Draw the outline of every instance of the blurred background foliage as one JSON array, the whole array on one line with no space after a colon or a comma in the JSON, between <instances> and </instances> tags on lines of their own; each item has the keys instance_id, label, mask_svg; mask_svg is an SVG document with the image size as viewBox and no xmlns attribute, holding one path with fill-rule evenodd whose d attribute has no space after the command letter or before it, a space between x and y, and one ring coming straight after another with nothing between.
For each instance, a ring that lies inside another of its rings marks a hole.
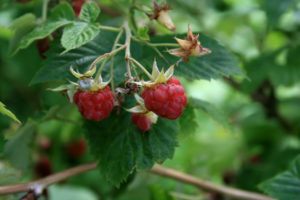
<instances>
[{"instance_id":1,"label":"blurred background foliage","mask_svg":"<svg viewBox=\"0 0 300 200\"><path fill-rule=\"evenodd\" d=\"M198 124L196 135L182 129L179 145L173 159L166 161L164 165L216 183L253 191L259 191L258 184L287 169L290 162L300 153L299 126L300 114L300 1L294 0L169 0L168 3L175 9L169 12L175 23L178 33L186 33L188 23L195 32L200 32L215 39L236 54L247 78L236 77L208 81L204 80L198 81L182 80L190 97L197 97L212 103L218 111L215 116L204 112L196 112L194 116ZM3 185L27 181L51 172L56 172L81 163L95 160L90 154L82 137L80 117L74 105L68 104L67 99L61 95L47 90L52 84L29 85L35 73L41 67L43 60L39 55L35 42L28 48L19 52L13 57L8 57L9 41L14 37L10 25L13 20L27 12L40 16L42 1L37 0L24 4L9 0L0 0L0 100L26 125L19 129L19 124L0 114L0 131L10 138L10 133L16 132L15 137L24 130L31 134L14 141L20 142L20 149L8 149L10 162L0 161L0 185ZM93 171L72 178L62 183L50 187L47 191L50 199L77 200L81 199L90 200L99 199L138 200L142 199L161 200L167 199L200 200L205 199L214 200L225 199L225 197L199 190L176 181L141 172L132 175L126 183L117 188L109 184L100 176L98 171ZM129 7L129 0L99 0L102 10L99 19L103 24L116 25L121 19L120 13L123 7ZM152 30L158 35L170 32L152 21ZM218 120L220 113L224 113L232 123L231 128ZM139 27L148 22L143 13L136 12ZM42 170L38 166L48 162L52 166ZM150 1L138 0L139 5L151 5ZM86 150L82 152L72 152L72 146ZM19 195L9 195L0 199L16 199ZM56 4L54 0L50 4Z\"/></svg>"}]
</instances>

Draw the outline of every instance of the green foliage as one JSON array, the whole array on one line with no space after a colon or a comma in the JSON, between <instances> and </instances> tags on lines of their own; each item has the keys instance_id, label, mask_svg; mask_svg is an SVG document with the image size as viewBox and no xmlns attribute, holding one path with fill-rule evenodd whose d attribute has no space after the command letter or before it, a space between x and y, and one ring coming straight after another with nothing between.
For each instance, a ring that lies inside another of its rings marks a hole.
<instances>
[{"instance_id":1,"label":"green foliage","mask_svg":"<svg viewBox=\"0 0 300 200\"><path fill-rule=\"evenodd\" d=\"M79 16L79 19L86 22L95 22L100 12L100 10L98 6L95 2L87 2L89 3L85 3L82 8Z\"/></svg>"},{"instance_id":2,"label":"green foliage","mask_svg":"<svg viewBox=\"0 0 300 200\"><path fill-rule=\"evenodd\" d=\"M260 189L264 191L264 192L277 199L282 200L298 199L300 195L300 189L299 191L300 183L300 157L298 156L293 162L289 170L286 171L264 182L259 185Z\"/></svg>"},{"instance_id":3,"label":"green foliage","mask_svg":"<svg viewBox=\"0 0 300 200\"><path fill-rule=\"evenodd\" d=\"M12 166L18 169L25 170L28 166L30 162L30 144L32 143L32 139L36 128L34 123L30 121L28 121L8 140L5 145L4 154L5 158L10 162Z\"/></svg>"},{"instance_id":4,"label":"green foliage","mask_svg":"<svg viewBox=\"0 0 300 200\"><path fill-rule=\"evenodd\" d=\"M17 118L10 110L6 109L4 104L1 102L0 103L0 113L9 117L19 123L21 123Z\"/></svg>"},{"instance_id":5,"label":"green foliage","mask_svg":"<svg viewBox=\"0 0 300 200\"><path fill-rule=\"evenodd\" d=\"M270 25L275 26L278 22L278 21L281 16L286 10L290 8L297 3L297 0L287 0L281 1L283 0L277 0L269 1L265 0L264 2L263 0L263 7L266 11L266 12Z\"/></svg>"},{"instance_id":6,"label":"green foliage","mask_svg":"<svg viewBox=\"0 0 300 200\"><path fill-rule=\"evenodd\" d=\"M36 24L35 23L35 17L33 14L29 13L20 17L13 22L10 27L15 32L13 37L10 41L9 51L10 55L14 55L18 50L19 48L19 44L24 35L25 35L33 29L31 28L34 28Z\"/></svg>"},{"instance_id":7,"label":"green foliage","mask_svg":"<svg viewBox=\"0 0 300 200\"><path fill-rule=\"evenodd\" d=\"M166 191L157 185L149 185L148 187L151 193L151 200L175 200L175 198L173 197Z\"/></svg>"},{"instance_id":8,"label":"green foliage","mask_svg":"<svg viewBox=\"0 0 300 200\"><path fill-rule=\"evenodd\" d=\"M99 33L100 31L98 27L99 25L100 24L96 23L76 22L73 22L72 24L66 27L65 27L61 40L62 46L66 49L64 52L77 48L85 44L96 37Z\"/></svg>"},{"instance_id":9,"label":"green foliage","mask_svg":"<svg viewBox=\"0 0 300 200\"><path fill-rule=\"evenodd\" d=\"M225 128L229 130L232 130L232 126L225 114L213 105L208 102L199 99L191 98L189 100L191 105L195 108L202 111L206 113L214 120Z\"/></svg>"},{"instance_id":10,"label":"green foliage","mask_svg":"<svg viewBox=\"0 0 300 200\"><path fill-rule=\"evenodd\" d=\"M131 115L125 111L121 111L120 115L113 114L108 118L100 122L85 121L85 134L88 140L93 154L99 161L100 173L110 182L117 185L126 180L126 177L136 169L151 169L155 162L163 162L168 158L172 158L177 144L176 138L178 133L178 128L177 121L173 121L164 119L159 119L157 124L153 124L149 132L142 132L131 123Z\"/></svg>"},{"instance_id":11,"label":"green foliage","mask_svg":"<svg viewBox=\"0 0 300 200\"><path fill-rule=\"evenodd\" d=\"M21 172L18 170L14 168L8 163L4 162L0 162L0 186L3 185L7 185L14 184L18 183L21 179Z\"/></svg>"},{"instance_id":12,"label":"green foliage","mask_svg":"<svg viewBox=\"0 0 300 200\"><path fill-rule=\"evenodd\" d=\"M184 113L180 116L179 121L180 129L179 133L183 136L181 137L186 137L187 135L194 134L196 131L198 125L196 121L195 111L194 106L190 103L188 103L185 108L184 111Z\"/></svg>"},{"instance_id":13,"label":"green foliage","mask_svg":"<svg viewBox=\"0 0 300 200\"><path fill-rule=\"evenodd\" d=\"M147 28L149 27L142 27L138 29L138 35L141 39L145 40L149 40L150 38L148 34L149 29Z\"/></svg>"},{"instance_id":14,"label":"green foliage","mask_svg":"<svg viewBox=\"0 0 300 200\"><path fill-rule=\"evenodd\" d=\"M48 20L40 25L38 25L30 32L23 37L18 45L13 51L15 53L20 49L26 48L27 47L34 41L40 39L42 39L48 36L53 32L59 28L72 22L75 18L74 12L68 3L61 3L54 8Z\"/></svg>"},{"instance_id":15,"label":"green foliage","mask_svg":"<svg viewBox=\"0 0 300 200\"><path fill-rule=\"evenodd\" d=\"M185 77L189 79L207 79L207 80L219 78L222 76L243 75L243 74L240 68L238 68L238 62L236 57L230 52L213 39L206 36L202 34L199 34L199 40L203 46L210 49L212 53L199 58L191 57L189 62L183 62L175 67L175 75L181 76ZM180 58L172 56L166 52L166 48L159 48L161 51L165 59L161 58L154 50L154 49L146 45L143 45L142 53L138 51L137 58L142 60L142 63L148 66L149 70L152 68L153 58L157 58L158 66L166 68L172 64L176 63ZM166 35L162 36L151 37L151 43L175 43L174 35ZM175 37L182 39L186 37L186 34L180 34ZM165 61L167 58L168 62Z\"/></svg>"}]
</instances>

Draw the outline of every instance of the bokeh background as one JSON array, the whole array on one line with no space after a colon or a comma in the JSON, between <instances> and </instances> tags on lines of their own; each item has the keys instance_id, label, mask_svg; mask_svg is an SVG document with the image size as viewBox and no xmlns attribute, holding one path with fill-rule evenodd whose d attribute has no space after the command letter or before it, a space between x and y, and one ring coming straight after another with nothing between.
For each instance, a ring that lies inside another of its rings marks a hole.
<instances>
[{"instance_id":1,"label":"bokeh background","mask_svg":"<svg viewBox=\"0 0 300 200\"><path fill-rule=\"evenodd\" d=\"M182 79L189 96L200 98L214 105L207 112L197 112L195 116L199 124L196 134L180 134L179 145L173 159L167 161L162 165L179 170L218 184L259 192L258 184L287 169L290 163L300 152L299 132L300 106L300 1L292 0L168 0L173 9L169 12L177 28L176 33L186 33L188 23L195 32L200 32L215 39L235 54L240 61L240 65L247 77L235 77L212 80L193 81ZM36 43L12 57L8 55L9 45L14 33L10 28L12 21L25 13L31 12L40 17L42 1L34 0L26 4L16 1L0 0L0 99L23 123L32 120L32 124L28 128L35 125L33 120L52 118L40 124L31 134L33 135L30 147L15 158L19 169L14 168L8 161L0 161L0 185L11 184L26 181L82 163L93 160L82 134L79 114L74 105L70 105L65 97L58 93L50 92L47 88L52 87L51 83L34 85L29 83L44 61L39 54ZM212 200L227 199L222 196L200 190L182 183L143 172L134 173L126 183L116 188L105 181L96 170L72 178L62 183L52 186L47 190L50 199L79 200L113 199L122 200L139 200L143 199L162 200L167 199L194 200ZM102 10L100 19L103 24L118 26L122 21L120 9L129 5L129 1L121 0L99 0ZM19 124L0 114L0 131L8 136L18 130ZM161 34L171 33L155 22L151 22L151 34ZM149 23L144 14L137 12L139 26ZM0 199L17 199L20 195L9 195ZM142 5L149 4L149 0L136 1ZM67 120L62 116L69 116ZM29 160L24 154L29 155Z\"/></svg>"}]
</instances>

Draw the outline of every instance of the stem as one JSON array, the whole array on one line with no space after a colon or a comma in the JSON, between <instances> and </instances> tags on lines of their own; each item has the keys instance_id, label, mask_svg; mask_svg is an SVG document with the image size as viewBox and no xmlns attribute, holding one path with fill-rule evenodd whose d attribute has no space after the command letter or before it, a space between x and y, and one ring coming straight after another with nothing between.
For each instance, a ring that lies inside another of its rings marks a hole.
<instances>
[{"instance_id":1,"label":"stem","mask_svg":"<svg viewBox=\"0 0 300 200\"><path fill-rule=\"evenodd\" d=\"M100 56L94 60L89 69L89 70L93 69L94 66L100 61L104 58L107 57L111 56L115 54L125 48L127 47L124 45L123 45L117 49L114 50L108 53L106 53Z\"/></svg>"},{"instance_id":2,"label":"stem","mask_svg":"<svg viewBox=\"0 0 300 200\"><path fill-rule=\"evenodd\" d=\"M256 193L246 191L232 188L218 185L212 183L175 170L159 166L155 166L150 170L148 172L176 180L210 191L226 195L234 198L246 200L276 200L267 196ZM5 186L0 186L0 195L3 195L17 193L33 191L40 188L44 189L49 186L71 177L88 171L97 169L97 162L91 162L74 167L57 173L35 181L22 184L13 185Z\"/></svg>"},{"instance_id":3,"label":"stem","mask_svg":"<svg viewBox=\"0 0 300 200\"><path fill-rule=\"evenodd\" d=\"M109 26L99 25L99 29L110 31L117 32L119 32L123 29L114 27Z\"/></svg>"},{"instance_id":4,"label":"stem","mask_svg":"<svg viewBox=\"0 0 300 200\"><path fill-rule=\"evenodd\" d=\"M126 35L125 45L126 47L125 54L126 66L129 79L133 79L132 78L130 67L129 59L131 56L130 49L131 37L132 37L130 29L128 24L128 20L125 20L124 25L124 27Z\"/></svg>"},{"instance_id":5,"label":"stem","mask_svg":"<svg viewBox=\"0 0 300 200\"><path fill-rule=\"evenodd\" d=\"M43 0L42 11L42 20L43 22L46 21L47 17L47 13L49 0Z\"/></svg>"},{"instance_id":6,"label":"stem","mask_svg":"<svg viewBox=\"0 0 300 200\"><path fill-rule=\"evenodd\" d=\"M152 81L152 75L147 71L143 65L133 58L131 57L130 57L127 59L135 63Z\"/></svg>"},{"instance_id":7,"label":"stem","mask_svg":"<svg viewBox=\"0 0 300 200\"><path fill-rule=\"evenodd\" d=\"M140 39L136 37L132 37L133 40L138 42L143 43L149 46L154 47L179 47L181 46L177 43L151 43L147 41L143 40Z\"/></svg>"},{"instance_id":8,"label":"stem","mask_svg":"<svg viewBox=\"0 0 300 200\"><path fill-rule=\"evenodd\" d=\"M114 91L114 80L113 82L114 74L114 57L111 57L110 69L110 73L111 83L112 91Z\"/></svg>"}]
</instances>

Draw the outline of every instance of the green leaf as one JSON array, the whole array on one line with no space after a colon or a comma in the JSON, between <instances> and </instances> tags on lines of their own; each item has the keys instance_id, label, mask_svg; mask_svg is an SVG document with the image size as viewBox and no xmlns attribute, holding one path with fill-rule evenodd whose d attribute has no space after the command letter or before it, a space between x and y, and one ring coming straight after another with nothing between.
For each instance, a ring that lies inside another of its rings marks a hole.
<instances>
[{"instance_id":1,"label":"green leaf","mask_svg":"<svg viewBox=\"0 0 300 200\"><path fill-rule=\"evenodd\" d=\"M180 135L185 135L183 136L189 135L195 133L198 125L196 121L196 118L194 106L189 103L188 103L185 108L183 114L181 115L179 119L180 131Z\"/></svg>"},{"instance_id":2,"label":"green leaf","mask_svg":"<svg viewBox=\"0 0 300 200\"><path fill-rule=\"evenodd\" d=\"M232 126L227 117L225 114L213 105L208 102L199 99L191 98L190 97L189 101L191 105L195 108L200 110L206 113L214 120L228 130L232 130L233 129Z\"/></svg>"},{"instance_id":3,"label":"green leaf","mask_svg":"<svg viewBox=\"0 0 300 200\"><path fill-rule=\"evenodd\" d=\"M0 133L0 157L4 149L5 142L3 133Z\"/></svg>"},{"instance_id":4,"label":"green leaf","mask_svg":"<svg viewBox=\"0 0 300 200\"><path fill-rule=\"evenodd\" d=\"M98 6L95 2L89 2L85 3L82 7L82 8L80 12L79 19L86 22L92 22L96 21L97 17L99 16L100 10Z\"/></svg>"},{"instance_id":5,"label":"green leaf","mask_svg":"<svg viewBox=\"0 0 300 200\"><path fill-rule=\"evenodd\" d=\"M0 104L0 113L1 113L9 117L19 123L21 123L17 118L12 112L5 108L5 106L1 101Z\"/></svg>"},{"instance_id":6,"label":"green leaf","mask_svg":"<svg viewBox=\"0 0 300 200\"><path fill-rule=\"evenodd\" d=\"M62 46L66 49L64 52L77 48L87 43L92 40L98 35L100 31L98 27L99 27L99 24L95 23L75 22L74 23L69 25L64 29L63 34L61 40Z\"/></svg>"},{"instance_id":7,"label":"green leaf","mask_svg":"<svg viewBox=\"0 0 300 200\"><path fill-rule=\"evenodd\" d=\"M11 29L15 31L15 32L12 39L10 40L9 49L9 53L11 56L15 54L19 49L19 44L23 36L25 35L32 30L35 26L35 19L36 19L34 15L30 13L29 13L20 17L14 21L10 27Z\"/></svg>"},{"instance_id":8,"label":"green leaf","mask_svg":"<svg viewBox=\"0 0 300 200\"><path fill-rule=\"evenodd\" d=\"M75 80L70 71L70 66L77 67L80 72L85 72L91 63L99 56L103 54L111 51L117 33L114 33L106 31L101 31L100 33L94 40L83 46L61 55L63 49L60 45L59 41L55 40L53 43L53 45L47 53L47 58L44 63L43 67L37 73L31 82L32 84L45 82L49 81L64 80L70 79L71 80ZM114 69L114 80L117 85L124 81L124 74L126 71L124 56L124 50L115 55L114 60L114 65L116 66ZM110 61L108 61L104 67L102 72L102 76L105 81L110 80Z\"/></svg>"},{"instance_id":9,"label":"green leaf","mask_svg":"<svg viewBox=\"0 0 300 200\"><path fill-rule=\"evenodd\" d=\"M290 169L260 184L259 187L260 189L269 195L279 200L294 200L299 199L300 195L300 156L298 156L292 163Z\"/></svg>"},{"instance_id":10,"label":"green leaf","mask_svg":"<svg viewBox=\"0 0 300 200\"><path fill-rule=\"evenodd\" d=\"M34 123L29 121L25 124L25 125L20 128L19 129L6 143L5 145L4 154L5 157L12 165L13 166L18 169L25 170L27 167L29 163L30 159L30 144L31 144L36 127Z\"/></svg>"},{"instance_id":11,"label":"green leaf","mask_svg":"<svg viewBox=\"0 0 300 200\"><path fill-rule=\"evenodd\" d=\"M0 185L7 185L19 183L19 182L21 179L21 171L18 170L14 168L8 163L4 162L0 162Z\"/></svg>"},{"instance_id":12,"label":"green leaf","mask_svg":"<svg viewBox=\"0 0 300 200\"><path fill-rule=\"evenodd\" d=\"M175 200L175 198L170 195L169 192L161 188L160 186L156 185L148 185L149 191L150 189L151 196L151 200Z\"/></svg>"},{"instance_id":13,"label":"green leaf","mask_svg":"<svg viewBox=\"0 0 300 200\"><path fill-rule=\"evenodd\" d=\"M295 84L299 82L300 80L300 70L299 66L300 64L299 57L300 51L300 47L299 45L297 46L289 49L287 55L287 63L284 65L274 65L273 69L271 70L270 71L270 77L272 81L275 85L279 85L290 86Z\"/></svg>"},{"instance_id":14,"label":"green leaf","mask_svg":"<svg viewBox=\"0 0 300 200\"><path fill-rule=\"evenodd\" d=\"M238 68L238 62L236 57L230 52L216 41L204 35L200 34L199 38L203 46L212 50L211 54L200 57L190 57L189 62L183 62L175 67L175 75L182 76L191 79L206 79L208 80L218 78L222 76L240 75L244 75L240 68ZM168 63L163 59L150 47L146 45L142 45L142 51L140 51L140 48L132 48L133 54L138 59L142 59L142 63L146 66L148 70L151 70L153 59L156 57L159 67L167 69L171 65L177 62L179 58L171 55L166 52L167 48L158 48L162 54L168 61ZM174 39L174 35L166 35L164 36L157 36L151 38L151 43L177 43ZM185 38L186 34L182 34L175 37L181 38Z\"/></svg>"},{"instance_id":15,"label":"green leaf","mask_svg":"<svg viewBox=\"0 0 300 200\"><path fill-rule=\"evenodd\" d=\"M19 49L22 49L28 47L32 42L36 40L45 38L46 37L59 28L72 22L75 18L75 16L73 10L68 3L62 3L60 4L54 8L48 20L44 23L40 25L35 28L28 34L24 36L19 45Z\"/></svg>"},{"instance_id":16,"label":"green leaf","mask_svg":"<svg viewBox=\"0 0 300 200\"><path fill-rule=\"evenodd\" d=\"M138 30L138 34L140 38L145 40L149 40L150 38L148 34L148 27L146 26L144 27L140 27Z\"/></svg>"},{"instance_id":17,"label":"green leaf","mask_svg":"<svg viewBox=\"0 0 300 200\"><path fill-rule=\"evenodd\" d=\"M269 23L269 24L273 26L277 24L281 16L286 10L290 8L294 5L296 4L297 0L274 0L270 1L264 1L263 8L266 12Z\"/></svg>"},{"instance_id":18,"label":"green leaf","mask_svg":"<svg viewBox=\"0 0 300 200\"><path fill-rule=\"evenodd\" d=\"M160 118L156 124L152 124L150 131L146 132L141 131L131 123L131 114L122 110L120 115L113 114L108 118L99 122L85 121L85 134L88 140L92 152L99 160L100 173L109 181L117 186L126 179L130 173L132 173L135 168L143 170L147 169L151 169L154 163L159 161L163 162L168 158L172 158L177 143L176 139L178 131L177 121L168 120Z\"/></svg>"}]
</instances>

